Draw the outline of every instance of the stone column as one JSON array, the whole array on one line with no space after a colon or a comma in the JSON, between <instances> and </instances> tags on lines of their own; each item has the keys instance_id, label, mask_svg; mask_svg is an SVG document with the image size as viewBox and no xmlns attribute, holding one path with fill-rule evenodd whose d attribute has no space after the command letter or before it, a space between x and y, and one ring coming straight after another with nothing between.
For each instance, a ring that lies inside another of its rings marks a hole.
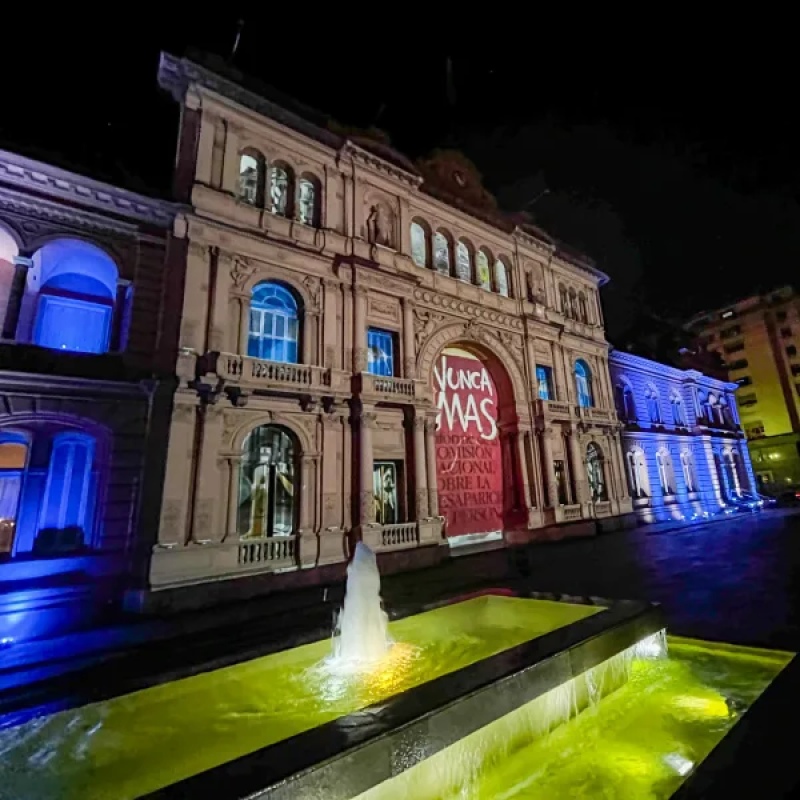
<instances>
[{"instance_id":1,"label":"stone column","mask_svg":"<svg viewBox=\"0 0 800 800\"><path fill-rule=\"evenodd\" d=\"M569 439L569 444L571 456L573 473L573 477L576 493L575 502L581 504L588 502L590 498L586 486L586 467L581 445L579 440L577 431L573 430L570 434Z\"/></svg>"},{"instance_id":2,"label":"stone column","mask_svg":"<svg viewBox=\"0 0 800 800\"><path fill-rule=\"evenodd\" d=\"M366 317L367 291L362 287L354 287L353 292L354 296L353 353L353 372L357 374L366 371L367 365L367 330Z\"/></svg>"},{"instance_id":3,"label":"stone column","mask_svg":"<svg viewBox=\"0 0 800 800\"><path fill-rule=\"evenodd\" d=\"M554 433L553 429L548 427L541 432L542 444L545 465L546 475L548 505L553 508L558 508L558 494L554 464L552 440Z\"/></svg>"},{"instance_id":4,"label":"stone column","mask_svg":"<svg viewBox=\"0 0 800 800\"><path fill-rule=\"evenodd\" d=\"M215 268L213 272L213 288L210 296L209 323L209 334L208 349L212 352L224 352L228 350L228 344L226 340L226 333L228 326L229 293L232 284L231 271L233 259L230 254L223 252L217 252Z\"/></svg>"},{"instance_id":5,"label":"stone column","mask_svg":"<svg viewBox=\"0 0 800 800\"><path fill-rule=\"evenodd\" d=\"M373 430L376 425L377 416L373 409L361 409L359 417L360 427L360 470L359 515L362 528L375 522L375 510L373 480Z\"/></svg>"},{"instance_id":6,"label":"stone column","mask_svg":"<svg viewBox=\"0 0 800 800\"><path fill-rule=\"evenodd\" d=\"M186 275L180 338L180 347L190 349L199 354L205 353L205 338L208 306L210 255L208 246L191 241L188 246Z\"/></svg>"},{"instance_id":7,"label":"stone column","mask_svg":"<svg viewBox=\"0 0 800 800\"><path fill-rule=\"evenodd\" d=\"M312 506L313 500L313 477L312 473L315 457L305 453L300 456L300 502L298 526L300 533L308 533L312 531L313 527L313 510Z\"/></svg>"},{"instance_id":8,"label":"stone column","mask_svg":"<svg viewBox=\"0 0 800 800\"><path fill-rule=\"evenodd\" d=\"M403 306L403 339L404 359L403 363L404 371L403 373L405 378L416 378L416 362L414 324L414 313L415 303L409 298L403 298L402 302Z\"/></svg>"},{"instance_id":9,"label":"stone column","mask_svg":"<svg viewBox=\"0 0 800 800\"><path fill-rule=\"evenodd\" d=\"M541 463L539 451L538 438L534 431L528 431L526 439L529 462L532 469L530 488L531 500L534 506L541 509L546 503L544 481L541 471Z\"/></svg>"},{"instance_id":10,"label":"stone column","mask_svg":"<svg viewBox=\"0 0 800 800\"><path fill-rule=\"evenodd\" d=\"M611 457L614 461L619 478L617 499L626 500L630 497L625 458L623 451L621 434L608 434L609 446Z\"/></svg>"},{"instance_id":11,"label":"stone column","mask_svg":"<svg viewBox=\"0 0 800 800\"><path fill-rule=\"evenodd\" d=\"M324 347L323 364L326 368L339 368L341 364L340 354L336 344L340 338L337 325L338 305L338 300L340 293L340 285L337 281L330 279L323 279L324 290L323 321L323 343Z\"/></svg>"},{"instance_id":12,"label":"stone column","mask_svg":"<svg viewBox=\"0 0 800 800\"><path fill-rule=\"evenodd\" d=\"M14 265L14 272L3 323L2 334L3 339L14 340L16 337L16 332L23 300L27 283L28 270L32 265L32 259L16 255L13 259Z\"/></svg>"},{"instance_id":13,"label":"stone column","mask_svg":"<svg viewBox=\"0 0 800 800\"><path fill-rule=\"evenodd\" d=\"M227 126L225 139L221 190L234 195L238 192L239 170L240 130L238 126L228 123Z\"/></svg>"},{"instance_id":14,"label":"stone column","mask_svg":"<svg viewBox=\"0 0 800 800\"><path fill-rule=\"evenodd\" d=\"M239 491L238 480L242 457L240 454L226 456L227 468L228 473L227 478L227 527L224 538L226 540L238 540L239 536L237 512L238 508L238 495Z\"/></svg>"},{"instance_id":15,"label":"stone column","mask_svg":"<svg viewBox=\"0 0 800 800\"><path fill-rule=\"evenodd\" d=\"M525 510L529 509L531 505L530 478L525 446L526 431L521 430L516 433L516 439L517 449L520 467L521 497Z\"/></svg>"},{"instance_id":16,"label":"stone column","mask_svg":"<svg viewBox=\"0 0 800 800\"><path fill-rule=\"evenodd\" d=\"M439 517L438 493L436 459L436 445L435 441L436 429L435 419L427 418L425 425L425 443L427 475L428 501L428 512L430 517Z\"/></svg>"},{"instance_id":17,"label":"stone column","mask_svg":"<svg viewBox=\"0 0 800 800\"><path fill-rule=\"evenodd\" d=\"M302 340L302 349L301 358L303 364L318 365L318 359L316 355L318 342L319 316L318 312L314 309L305 311Z\"/></svg>"},{"instance_id":18,"label":"stone column","mask_svg":"<svg viewBox=\"0 0 800 800\"><path fill-rule=\"evenodd\" d=\"M191 402L184 404L179 400L186 396L179 393L172 411L166 460L165 480L163 490L163 499L159 525L157 544L164 549L186 544L188 516L188 502L190 495L190 478L195 457L194 447L197 407Z\"/></svg>"},{"instance_id":19,"label":"stone column","mask_svg":"<svg viewBox=\"0 0 800 800\"><path fill-rule=\"evenodd\" d=\"M417 520L421 520L429 516L428 508L429 504L426 459L426 421L424 417L417 414L412 421L413 427L413 442L415 477L415 499Z\"/></svg>"},{"instance_id":20,"label":"stone column","mask_svg":"<svg viewBox=\"0 0 800 800\"><path fill-rule=\"evenodd\" d=\"M223 417L222 406L206 404L203 409L202 418L202 432L196 480L195 511L191 535L192 541L206 543L215 543L222 541L224 524L222 518L221 498L219 496L221 485L219 455L222 443Z\"/></svg>"}]
</instances>

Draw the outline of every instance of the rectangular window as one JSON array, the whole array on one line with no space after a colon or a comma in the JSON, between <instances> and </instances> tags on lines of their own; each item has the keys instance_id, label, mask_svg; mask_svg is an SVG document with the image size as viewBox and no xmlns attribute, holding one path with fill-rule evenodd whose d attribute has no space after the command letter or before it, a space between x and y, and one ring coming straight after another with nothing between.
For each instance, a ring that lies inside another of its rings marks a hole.
<instances>
[{"instance_id":1,"label":"rectangular window","mask_svg":"<svg viewBox=\"0 0 800 800\"><path fill-rule=\"evenodd\" d=\"M552 368L548 366L537 365L536 370L536 377L538 385L538 398L544 400L555 400Z\"/></svg>"},{"instance_id":2,"label":"rectangular window","mask_svg":"<svg viewBox=\"0 0 800 800\"><path fill-rule=\"evenodd\" d=\"M787 312L785 311L778 311L780 312L776 312L775 316L777 322L784 322L787 318Z\"/></svg>"},{"instance_id":3,"label":"rectangular window","mask_svg":"<svg viewBox=\"0 0 800 800\"><path fill-rule=\"evenodd\" d=\"M731 362L727 364L729 370L735 370L744 369L749 366L747 359L740 359Z\"/></svg>"},{"instance_id":4,"label":"rectangular window","mask_svg":"<svg viewBox=\"0 0 800 800\"><path fill-rule=\"evenodd\" d=\"M745 347L744 342L738 342L730 345L726 345L723 349L726 354L731 354L742 351Z\"/></svg>"},{"instance_id":5,"label":"rectangular window","mask_svg":"<svg viewBox=\"0 0 800 800\"><path fill-rule=\"evenodd\" d=\"M796 364L792 364L794 365L791 365L791 371L793 376L797 376L800 375L800 365Z\"/></svg>"},{"instance_id":6,"label":"rectangular window","mask_svg":"<svg viewBox=\"0 0 800 800\"><path fill-rule=\"evenodd\" d=\"M757 403L757 396L754 392L749 394L741 395L738 399L738 405L742 407L754 405Z\"/></svg>"},{"instance_id":7,"label":"rectangular window","mask_svg":"<svg viewBox=\"0 0 800 800\"><path fill-rule=\"evenodd\" d=\"M368 344L367 373L384 376L395 376L395 333L370 327L368 331Z\"/></svg>"},{"instance_id":8,"label":"rectangular window","mask_svg":"<svg viewBox=\"0 0 800 800\"><path fill-rule=\"evenodd\" d=\"M737 379L736 382L741 386L746 386L752 384L752 378L748 374Z\"/></svg>"},{"instance_id":9,"label":"rectangular window","mask_svg":"<svg viewBox=\"0 0 800 800\"><path fill-rule=\"evenodd\" d=\"M375 507L375 519L377 523L384 525L396 524L401 521L401 517L399 505L399 476L398 463L393 461L378 461L373 464L373 488Z\"/></svg>"},{"instance_id":10,"label":"rectangular window","mask_svg":"<svg viewBox=\"0 0 800 800\"><path fill-rule=\"evenodd\" d=\"M792 331L791 327L784 327L780 329L780 334L782 338L791 338L792 335Z\"/></svg>"},{"instance_id":11,"label":"rectangular window","mask_svg":"<svg viewBox=\"0 0 800 800\"><path fill-rule=\"evenodd\" d=\"M785 348L786 354L790 357L795 357L797 354L797 349L795 345L790 345Z\"/></svg>"}]
</instances>

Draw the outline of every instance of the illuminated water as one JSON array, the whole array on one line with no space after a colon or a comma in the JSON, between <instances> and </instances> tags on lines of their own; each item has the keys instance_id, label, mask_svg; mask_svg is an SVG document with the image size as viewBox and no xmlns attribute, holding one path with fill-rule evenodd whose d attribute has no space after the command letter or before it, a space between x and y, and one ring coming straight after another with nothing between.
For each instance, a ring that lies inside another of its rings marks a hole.
<instances>
[{"instance_id":1,"label":"illuminated water","mask_svg":"<svg viewBox=\"0 0 800 800\"><path fill-rule=\"evenodd\" d=\"M376 702L600 611L594 607L508 597L493 596L477 598L389 623L389 635L397 642L370 671L348 677L329 669L324 660L331 654L328 639L243 663L31 721L17 727L0 730L0 797L4 800L83 800L132 798L226 762Z\"/></svg>"},{"instance_id":2,"label":"illuminated water","mask_svg":"<svg viewBox=\"0 0 800 800\"><path fill-rule=\"evenodd\" d=\"M357 800L504 800L625 798L629 800L667 800L696 765L700 763L788 662L790 654L669 638L669 658L653 658L653 650L646 647L629 659L617 656L596 672L596 680L619 682L618 670L628 670L628 681L593 704L591 686L595 679L574 681L557 688L469 736L395 778L361 795Z\"/></svg>"},{"instance_id":3,"label":"illuminated water","mask_svg":"<svg viewBox=\"0 0 800 800\"><path fill-rule=\"evenodd\" d=\"M388 618L383 609L380 594L380 576L375 555L363 542L358 542L352 560L347 569L347 580L344 607L338 619L334 637L333 656L329 665L334 669L355 670L367 668L384 658L392 643L388 631Z\"/></svg>"}]
</instances>

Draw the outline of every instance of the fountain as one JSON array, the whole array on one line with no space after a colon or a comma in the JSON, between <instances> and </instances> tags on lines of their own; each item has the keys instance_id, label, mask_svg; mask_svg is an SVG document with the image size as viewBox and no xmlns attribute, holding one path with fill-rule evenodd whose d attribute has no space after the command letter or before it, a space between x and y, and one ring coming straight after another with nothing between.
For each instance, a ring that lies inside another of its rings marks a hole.
<instances>
[{"instance_id":1,"label":"fountain","mask_svg":"<svg viewBox=\"0 0 800 800\"><path fill-rule=\"evenodd\" d=\"M380 594L380 577L375 554L362 542L357 542L354 556L348 567L344 606L338 615L334 630L333 654L329 662L330 666L347 671L358 671L375 665L386 655L392 644L388 631L388 617L383 609Z\"/></svg>"}]
</instances>

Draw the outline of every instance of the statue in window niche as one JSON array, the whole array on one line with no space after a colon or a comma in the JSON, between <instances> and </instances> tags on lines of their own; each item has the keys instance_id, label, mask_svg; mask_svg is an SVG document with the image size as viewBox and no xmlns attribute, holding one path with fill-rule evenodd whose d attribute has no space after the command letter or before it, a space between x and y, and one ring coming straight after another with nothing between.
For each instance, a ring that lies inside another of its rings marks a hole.
<instances>
[{"instance_id":1,"label":"statue in window niche","mask_svg":"<svg viewBox=\"0 0 800 800\"><path fill-rule=\"evenodd\" d=\"M367 231L368 241L373 244L377 244L390 247L393 245L392 240L392 222L391 215L388 209L381 204L376 204L371 206L367 220Z\"/></svg>"},{"instance_id":2,"label":"statue in window niche","mask_svg":"<svg viewBox=\"0 0 800 800\"><path fill-rule=\"evenodd\" d=\"M277 215L286 216L288 209L288 174L286 170L281 167L273 167L271 171L270 190L270 200L272 213Z\"/></svg>"}]
</instances>

